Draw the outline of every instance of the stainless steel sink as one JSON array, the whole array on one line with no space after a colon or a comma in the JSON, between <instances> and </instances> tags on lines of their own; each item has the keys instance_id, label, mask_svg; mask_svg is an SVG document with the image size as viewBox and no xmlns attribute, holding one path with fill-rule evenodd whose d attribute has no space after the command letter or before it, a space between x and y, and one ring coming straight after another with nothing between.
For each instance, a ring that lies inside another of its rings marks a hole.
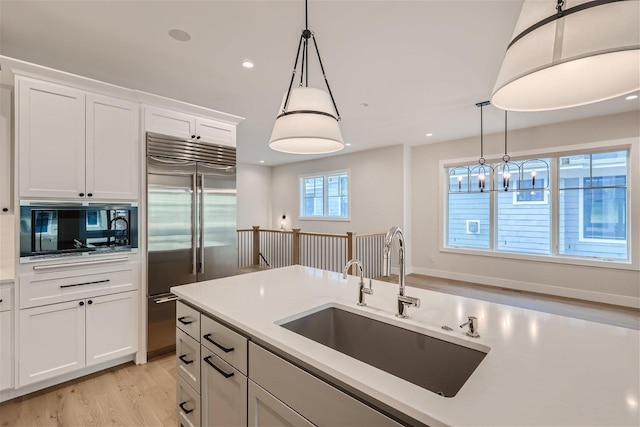
<instances>
[{"instance_id":1,"label":"stainless steel sink","mask_svg":"<svg viewBox=\"0 0 640 427\"><path fill-rule=\"evenodd\" d=\"M454 397L484 358L488 352L460 345L435 337L380 321L344 310L334 305L292 320L285 319L280 326L410 382L445 397Z\"/></svg>"}]
</instances>

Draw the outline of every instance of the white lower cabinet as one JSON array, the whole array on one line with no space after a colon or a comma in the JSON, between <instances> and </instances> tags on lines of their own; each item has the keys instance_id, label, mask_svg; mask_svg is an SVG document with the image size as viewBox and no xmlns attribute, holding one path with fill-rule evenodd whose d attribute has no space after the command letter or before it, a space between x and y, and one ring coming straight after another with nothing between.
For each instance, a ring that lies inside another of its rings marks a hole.
<instances>
[{"instance_id":1,"label":"white lower cabinet","mask_svg":"<svg viewBox=\"0 0 640 427\"><path fill-rule=\"evenodd\" d=\"M13 388L14 383L13 364L14 359L13 350L13 333L12 311L0 312L0 390L3 390Z\"/></svg>"},{"instance_id":2,"label":"white lower cabinet","mask_svg":"<svg viewBox=\"0 0 640 427\"><path fill-rule=\"evenodd\" d=\"M19 350L19 385L23 386L80 369L85 366L85 301L68 302L33 308L20 311Z\"/></svg>"},{"instance_id":3,"label":"white lower cabinet","mask_svg":"<svg viewBox=\"0 0 640 427\"><path fill-rule=\"evenodd\" d=\"M135 353L138 347L137 333L138 329L138 292L134 291L86 299L86 365L89 366L130 354Z\"/></svg>"},{"instance_id":4,"label":"white lower cabinet","mask_svg":"<svg viewBox=\"0 0 640 427\"><path fill-rule=\"evenodd\" d=\"M137 291L122 293L20 310L19 321L19 383L20 387L123 356L135 353L137 349Z\"/></svg>"},{"instance_id":5,"label":"white lower cabinet","mask_svg":"<svg viewBox=\"0 0 640 427\"><path fill-rule=\"evenodd\" d=\"M248 426L252 427L271 426L314 426L310 422L252 381L248 380Z\"/></svg>"},{"instance_id":6,"label":"white lower cabinet","mask_svg":"<svg viewBox=\"0 0 640 427\"><path fill-rule=\"evenodd\" d=\"M247 377L217 356L203 347L202 352L201 376L202 422L204 426L247 426Z\"/></svg>"}]
</instances>

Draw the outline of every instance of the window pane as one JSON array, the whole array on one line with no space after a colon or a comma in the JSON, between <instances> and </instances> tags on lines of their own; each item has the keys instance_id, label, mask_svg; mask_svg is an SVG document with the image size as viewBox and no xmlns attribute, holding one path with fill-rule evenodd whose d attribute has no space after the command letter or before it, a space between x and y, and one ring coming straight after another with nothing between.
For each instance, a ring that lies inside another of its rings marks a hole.
<instances>
[{"instance_id":1,"label":"window pane","mask_svg":"<svg viewBox=\"0 0 640 427\"><path fill-rule=\"evenodd\" d=\"M488 192L476 193L457 192L448 194L448 246L476 248L489 248L490 241L489 237L490 229L489 225L490 213L490 200ZM457 178L456 180L456 190L457 188Z\"/></svg>"},{"instance_id":2,"label":"window pane","mask_svg":"<svg viewBox=\"0 0 640 427\"><path fill-rule=\"evenodd\" d=\"M324 175L301 178L301 215L307 217L348 217L348 198L344 196L348 194L348 173L340 173L338 174Z\"/></svg>"},{"instance_id":3,"label":"window pane","mask_svg":"<svg viewBox=\"0 0 640 427\"><path fill-rule=\"evenodd\" d=\"M523 253L550 254L550 205L548 201L548 190L521 190L514 192L498 191L497 198L498 205L497 216L497 236L496 247L499 251Z\"/></svg>"},{"instance_id":4,"label":"window pane","mask_svg":"<svg viewBox=\"0 0 640 427\"><path fill-rule=\"evenodd\" d=\"M559 212L559 253L568 255L618 259L628 259L627 242L627 191L626 186L627 176L627 151L605 153L597 153L590 155L564 157L560 159L560 179ZM579 161L581 167L575 167Z\"/></svg>"}]
</instances>

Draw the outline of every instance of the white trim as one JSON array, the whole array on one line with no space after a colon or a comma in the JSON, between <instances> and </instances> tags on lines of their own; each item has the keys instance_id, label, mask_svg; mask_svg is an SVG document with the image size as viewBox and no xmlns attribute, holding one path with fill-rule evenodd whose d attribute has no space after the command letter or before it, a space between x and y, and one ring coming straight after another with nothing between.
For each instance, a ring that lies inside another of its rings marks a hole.
<instances>
[{"instance_id":1,"label":"white trim","mask_svg":"<svg viewBox=\"0 0 640 427\"><path fill-rule=\"evenodd\" d=\"M629 261L625 260L607 258L583 257L574 257L561 255L529 254L524 254L512 252L496 251L489 249L446 246L440 248L440 252L467 255L487 256L488 257L520 260L560 264L565 264L577 266L584 266L623 270L640 271L640 268Z\"/></svg>"},{"instance_id":2,"label":"white trim","mask_svg":"<svg viewBox=\"0 0 640 427\"><path fill-rule=\"evenodd\" d=\"M485 285L496 287L513 289L557 296L571 298L635 308L640 308L640 298L601 292L588 291L579 289L561 287L530 282L519 281L471 274L454 272L414 267L411 272L418 274Z\"/></svg>"},{"instance_id":3,"label":"white trim","mask_svg":"<svg viewBox=\"0 0 640 427\"><path fill-rule=\"evenodd\" d=\"M351 201L352 177L350 168L331 171L311 173L298 175L298 183L299 189L298 196L298 220L304 221L308 220L317 221L336 221L351 222L351 217L352 205ZM323 178L323 214L328 208L328 192L327 177L332 176L341 175L346 173L347 177L347 216L303 216L303 206L304 192L303 183L305 178Z\"/></svg>"}]
</instances>

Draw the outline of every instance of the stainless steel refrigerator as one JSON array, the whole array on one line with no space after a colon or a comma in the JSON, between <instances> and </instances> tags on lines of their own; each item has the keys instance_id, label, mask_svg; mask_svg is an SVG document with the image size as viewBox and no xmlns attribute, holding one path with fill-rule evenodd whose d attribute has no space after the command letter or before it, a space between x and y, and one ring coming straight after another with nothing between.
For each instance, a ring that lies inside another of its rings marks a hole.
<instances>
[{"instance_id":1,"label":"stainless steel refrigerator","mask_svg":"<svg viewBox=\"0 0 640 427\"><path fill-rule=\"evenodd\" d=\"M175 297L168 291L172 286L219 278L236 274L237 260L236 213L236 148L148 133L147 138L147 294L148 312L147 349L149 358L175 349Z\"/></svg>"}]
</instances>

